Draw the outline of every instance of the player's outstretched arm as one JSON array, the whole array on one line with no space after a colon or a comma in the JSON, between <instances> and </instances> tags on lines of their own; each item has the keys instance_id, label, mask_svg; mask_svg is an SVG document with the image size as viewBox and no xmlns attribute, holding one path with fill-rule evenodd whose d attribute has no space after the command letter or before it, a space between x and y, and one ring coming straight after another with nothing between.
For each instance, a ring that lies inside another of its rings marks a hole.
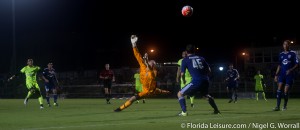
<instances>
[{"instance_id":1,"label":"player's outstretched arm","mask_svg":"<svg viewBox=\"0 0 300 130\"><path fill-rule=\"evenodd\" d=\"M131 35L131 39L132 47L136 47L136 45L138 38L136 35Z\"/></svg>"},{"instance_id":2,"label":"player's outstretched arm","mask_svg":"<svg viewBox=\"0 0 300 130\"><path fill-rule=\"evenodd\" d=\"M19 73L18 73L14 75L9 78L8 78L7 82L8 80L8 82L12 80L19 75L21 74Z\"/></svg>"}]
</instances>

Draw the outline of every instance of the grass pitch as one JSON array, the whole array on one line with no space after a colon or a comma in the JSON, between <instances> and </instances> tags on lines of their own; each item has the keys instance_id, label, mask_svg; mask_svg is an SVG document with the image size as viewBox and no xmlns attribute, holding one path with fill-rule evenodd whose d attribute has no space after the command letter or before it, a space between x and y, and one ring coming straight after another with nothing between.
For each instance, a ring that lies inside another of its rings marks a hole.
<instances>
[{"instance_id":1,"label":"grass pitch","mask_svg":"<svg viewBox=\"0 0 300 130\"><path fill-rule=\"evenodd\" d=\"M268 129L272 130L279 129L283 130L294 129L299 129L300 115L300 99L289 99L288 111L279 111L275 112L271 110L276 104L276 99L271 99L267 101L262 100L256 101L252 99L242 99L235 103L228 103L228 99L217 99L215 100L222 114L217 116L210 113L214 112L205 99L195 99L195 107L191 109L189 101L187 99L188 113L188 117L178 117L177 114L181 111L178 101L175 99L146 99L146 103L133 104L133 105L121 112L113 112L113 110L125 102L125 100L115 99L111 100L112 104L106 104L105 99L58 99L59 106L46 107L40 111L37 99L30 99L27 106L25 107L22 99L0 99L0 130L101 130L109 129L118 130L134 130L138 129L145 130L161 130L204 129L240 129L244 130L249 129Z\"/></svg>"}]
</instances>

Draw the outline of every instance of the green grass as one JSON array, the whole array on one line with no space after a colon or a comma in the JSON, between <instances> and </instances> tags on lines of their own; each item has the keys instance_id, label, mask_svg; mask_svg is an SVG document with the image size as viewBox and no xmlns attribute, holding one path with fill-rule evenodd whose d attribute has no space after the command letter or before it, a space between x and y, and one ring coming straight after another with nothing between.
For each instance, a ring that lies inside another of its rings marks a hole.
<instances>
[{"instance_id":1,"label":"green grass","mask_svg":"<svg viewBox=\"0 0 300 130\"><path fill-rule=\"evenodd\" d=\"M163 129L172 130L182 130L181 124L187 125L187 123L210 125L209 123L217 125L241 125L246 124L246 128L240 128L243 129L248 129L250 123L258 123L262 126L267 123L270 130L270 123L275 123L276 128L278 123L300 123L300 116L299 112L300 108L300 99L289 99L288 111L283 111L273 112L272 109L276 104L276 100L272 99L266 102L262 100L257 101L248 99L243 99L236 103L227 103L228 99L216 99L216 102L222 114L220 115L212 115L212 109L204 99L195 99L195 108L190 108L189 100L187 100L188 110L189 116L185 117L181 117L175 116L181 111L177 99L147 99L145 104L141 103L133 105L121 112L116 113L112 111L126 101L117 99L111 101L113 104L106 104L104 99L59 99L59 107L46 107L40 111L37 99L30 99L28 104L25 108L21 99L0 99L0 130L83 130L103 130L107 129L122 130L134 130L138 129L145 130L159 130ZM253 128L254 126L250 124L250 128L258 130L260 128ZM219 130L221 128L214 128Z\"/></svg>"}]
</instances>

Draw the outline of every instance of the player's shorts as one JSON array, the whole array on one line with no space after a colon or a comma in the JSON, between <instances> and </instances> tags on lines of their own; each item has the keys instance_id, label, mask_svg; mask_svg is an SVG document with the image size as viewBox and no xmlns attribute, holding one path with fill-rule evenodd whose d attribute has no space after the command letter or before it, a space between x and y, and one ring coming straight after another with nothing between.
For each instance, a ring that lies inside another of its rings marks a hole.
<instances>
[{"instance_id":1,"label":"player's shorts","mask_svg":"<svg viewBox=\"0 0 300 130\"><path fill-rule=\"evenodd\" d=\"M112 83L112 81L110 80L104 80L103 83L103 87L106 88L111 89Z\"/></svg>"},{"instance_id":2,"label":"player's shorts","mask_svg":"<svg viewBox=\"0 0 300 130\"><path fill-rule=\"evenodd\" d=\"M46 92L48 92L54 89L55 89L55 85L53 84L45 84L45 88Z\"/></svg>"},{"instance_id":3,"label":"player's shorts","mask_svg":"<svg viewBox=\"0 0 300 130\"><path fill-rule=\"evenodd\" d=\"M185 85L182 80L181 78L181 82L180 84L181 90L183 88L193 80L191 78L187 78L186 81Z\"/></svg>"},{"instance_id":4,"label":"player's shorts","mask_svg":"<svg viewBox=\"0 0 300 130\"><path fill-rule=\"evenodd\" d=\"M26 86L28 90L32 89L33 88L37 88L35 89L40 90L40 88L38 84L36 83L26 83Z\"/></svg>"},{"instance_id":5,"label":"player's shorts","mask_svg":"<svg viewBox=\"0 0 300 130\"><path fill-rule=\"evenodd\" d=\"M293 84L293 75L289 74L291 75L287 75L279 76L278 78L278 82L281 83L285 84L285 86L292 86Z\"/></svg>"},{"instance_id":6,"label":"player's shorts","mask_svg":"<svg viewBox=\"0 0 300 130\"><path fill-rule=\"evenodd\" d=\"M264 92L263 87L261 86L255 86L255 92Z\"/></svg>"},{"instance_id":7,"label":"player's shorts","mask_svg":"<svg viewBox=\"0 0 300 130\"><path fill-rule=\"evenodd\" d=\"M197 91L198 93L199 91L202 96L206 96L208 94L209 82L208 80L201 80L200 82L196 83L190 82L192 83L187 84L184 88L181 89L180 93L183 95L192 96L196 95Z\"/></svg>"},{"instance_id":8,"label":"player's shorts","mask_svg":"<svg viewBox=\"0 0 300 130\"><path fill-rule=\"evenodd\" d=\"M238 87L238 83L235 81L231 82L229 82L227 83L227 87L230 89L237 89Z\"/></svg>"}]
</instances>

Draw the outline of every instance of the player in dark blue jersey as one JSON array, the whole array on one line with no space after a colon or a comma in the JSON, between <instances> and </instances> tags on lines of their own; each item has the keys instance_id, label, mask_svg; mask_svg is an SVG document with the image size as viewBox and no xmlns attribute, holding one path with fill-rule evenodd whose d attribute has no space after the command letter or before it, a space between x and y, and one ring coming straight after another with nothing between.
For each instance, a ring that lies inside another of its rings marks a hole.
<instances>
[{"instance_id":1,"label":"player in dark blue jersey","mask_svg":"<svg viewBox=\"0 0 300 130\"><path fill-rule=\"evenodd\" d=\"M227 72L227 79L226 77L227 85L227 91L229 98L230 99L228 103L231 103L233 101L233 97L232 99L233 95L235 97L234 99L234 103L238 102L237 101L237 97L238 97L237 93L238 85L238 81L239 77L240 77L238 72L237 69L233 69L233 64L231 64L230 63L229 68Z\"/></svg>"},{"instance_id":2,"label":"player in dark blue jersey","mask_svg":"<svg viewBox=\"0 0 300 130\"><path fill-rule=\"evenodd\" d=\"M279 54L279 65L278 65L274 79L275 82L278 82L277 97L277 104L275 108L272 110L277 111L279 111L280 110L280 106L282 94L282 90L283 91L284 101L283 109L282 110L287 110L288 97L289 91L292 86L295 75L295 70L298 66L299 62L297 56L295 52L290 50L290 43L292 43L288 40L285 40L283 43L283 47L284 51Z\"/></svg>"},{"instance_id":3,"label":"player in dark blue jersey","mask_svg":"<svg viewBox=\"0 0 300 130\"><path fill-rule=\"evenodd\" d=\"M58 82L56 77L56 73L54 68L53 67L53 63L48 63L47 68L46 67L43 71L43 75L42 77L45 82L46 98L49 108L51 106L50 103L50 93L52 92L54 100L54 104L52 105L57 106L58 106L57 99L58 95L57 97L57 91L56 86Z\"/></svg>"},{"instance_id":4,"label":"player in dark blue jersey","mask_svg":"<svg viewBox=\"0 0 300 130\"><path fill-rule=\"evenodd\" d=\"M213 97L210 96L208 92L209 84L209 79L208 75L211 71L209 66L203 57L198 56L194 54L196 48L192 45L187 45L186 49L187 53L187 57L182 60L181 73L183 83L185 84L185 73L186 69L189 71L192 77L192 81L184 87L178 93L178 98L180 106L181 106L182 112L179 113L179 116L187 116L186 104L184 96L186 95L190 96L194 96L199 90L201 94L201 95L207 99L209 103L214 109L214 114L218 114L220 113L214 100Z\"/></svg>"}]
</instances>

